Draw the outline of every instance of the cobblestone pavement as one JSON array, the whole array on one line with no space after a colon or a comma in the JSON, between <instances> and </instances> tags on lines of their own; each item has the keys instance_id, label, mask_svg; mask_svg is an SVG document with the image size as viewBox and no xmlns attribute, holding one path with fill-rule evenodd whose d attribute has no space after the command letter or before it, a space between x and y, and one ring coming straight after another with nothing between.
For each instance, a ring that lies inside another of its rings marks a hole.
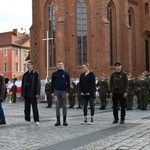
<instances>
[{"instance_id":1,"label":"cobblestone pavement","mask_svg":"<svg viewBox=\"0 0 150 150\"><path fill-rule=\"evenodd\" d=\"M106 110L99 110L99 104L96 105L94 123L93 125L81 125L82 117L82 109L76 109L77 105L72 109L68 109L68 116L67 121L69 125L67 127L63 125L56 127L54 125L56 121L55 114L55 104L53 104L52 108L46 108L46 103L38 103L40 118L40 125L36 127L32 119L30 125L24 121L24 102L19 100L15 103L9 104L7 99L3 104L7 125L0 125L0 150L150 150L150 106L148 105L148 111L141 111L136 109L136 102L133 111L127 111L126 120L125 124L112 124L113 118L111 105L110 101ZM61 120L62 122L62 115Z\"/></svg>"}]
</instances>

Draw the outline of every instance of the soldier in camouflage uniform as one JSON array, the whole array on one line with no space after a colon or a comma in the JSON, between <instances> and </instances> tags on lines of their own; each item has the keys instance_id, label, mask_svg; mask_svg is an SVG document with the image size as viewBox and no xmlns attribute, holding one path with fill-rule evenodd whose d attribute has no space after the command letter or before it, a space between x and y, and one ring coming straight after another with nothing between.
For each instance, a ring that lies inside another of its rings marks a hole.
<instances>
[{"instance_id":1,"label":"soldier in camouflage uniform","mask_svg":"<svg viewBox=\"0 0 150 150\"><path fill-rule=\"evenodd\" d=\"M79 91L79 83L78 81L77 85L76 89L77 87L77 93L78 105L77 109L80 108L82 108L83 104L83 101L81 95Z\"/></svg>"},{"instance_id":2,"label":"soldier in camouflage uniform","mask_svg":"<svg viewBox=\"0 0 150 150\"><path fill-rule=\"evenodd\" d=\"M150 74L147 79L148 83L148 89L149 87L148 94L148 100L150 104Z\"/></svg>"},{"instance_id":3,"label":"soldier in camouflage uniform","mask_svg":"<svg viewBox=\"0 0 150 150\"><path fill-rule=\"evenodd\" d=\"M140 91L139 95L140 101L140 109L143 110L147 110L147 104L148 92L149 88L147 80L143 72L141 75L141 77L137 85L139 91Z\"/></svg>"},{"instance_id":4,"label":"soldier in camouflage uniform","mask_svg":"<svg viewBox=\"0 0 150 150\"><path fill-rule=\"evenodd\" d=\"M140 109L140 100L139 96L140 92L138 87L140 79L140 75L138 75L137 80L135 82L135 94L137 98L137 101L138 105L137 109Z\"/></svg>"},{"instance_id":5,"label":"soldier in camouflage uniform","mask_svg":"<svg viewBox=\"0 0 150 150\"><path fill-rule=\"evenodd\" d=\"M108 82L107 82L105 74L101 74L100 79L97 84L98 91L99 93L99 98L101 103L100 110L102 110L106 109L107 101L108 87Z\"/></svg>"},{"instance_id":6,"label":"soldier in camouflage uniform","mask_svg":"<svg viewBox=\"0 0 150 150\"><path fill-rule=\"evenodd\" d=\"M134 79L133 79L131 74L129 73L127 74L128 80L128 87L127 94L128 92L127 99L127 110L132 110L133 104L134 91L135 87Z\"/></svg>"},{"instance_id":7,"label":"soldier in camouflage uniform","mask_svg":"<svg viewBox=\"0 0 150 150\"><path fill-rule=\"evenodd\" d=\"M45 108L51 108L52 104L52 101L51 90L50 86L51 87L50 79L51 78L47 77L47 83L45 85L45 91L47 99L47 104L49 105Z\"/></svg>"},{"instance_id":8,"label":"soldier in camouflage uniform","mask_svg":"<svg viewBox=\"0 0 150 150\"><path fill-rule=\"evenodd\" d=\"M75 104L75 99L77 91L75 82L73 82L73 79L71 79L70 84L71 84L70 87L69 100L69 108L73 108Z\"/></svg>"}]
</instances>

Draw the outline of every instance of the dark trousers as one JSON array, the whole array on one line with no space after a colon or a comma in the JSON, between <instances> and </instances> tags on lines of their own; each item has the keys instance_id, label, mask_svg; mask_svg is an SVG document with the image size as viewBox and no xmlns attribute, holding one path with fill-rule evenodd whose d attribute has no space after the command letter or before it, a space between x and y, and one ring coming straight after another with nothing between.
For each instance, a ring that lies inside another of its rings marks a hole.
<instances>
[{"instance_id":1,"label":"dark trousers","mask_svg":"<svg viewBox=\"0 0 150 150\"><path fill-rule=\"evenodd\" d=\"M84 116L87 116L87 112L88 108L87 109L88 105L88 101L90 105L91 115L92 116L94 116L94 98L90 98L90 96L82 96L83 102L83 110Z\"/></svg>"},{"instance_id":2,"label":"dark trousers","mask_svg":"<svg viewBox=\"0 0 150 150\"><path fill-rule=\"evenodd\" d=\"M31 108L31 104L32 106L33 114L34 122L39 122L39 114L37 104L37 99L34 97L26 97L25 100L25 110L24 111L25 115L25 119L26 121L30 121L31 119L30 114Z\"/></svg>"},{"instance_id":3,"label":"dark trousers","mask_svg":"<svg viewBox=\"0 0 150 150\"><path fill-rule=\"evenodd\" d=\"M113 93L113 98L112 96L113 104L113 111L114 119L116 120L120 119L118 117L118 101L120 102L121 112L121 116L120 114L121 120L125 120L126 111L125 110L125 102L126 100L123 96L123 94L117 93Z\"/></svg>"},{"instance_id":4,"label":"dark trousers","mask_svg":"<svg viewBox=\"0 0 150 150\"><path fill-rule=\"evenodd\" d=\"M13 93L13 102L16 103L16 93Z\"/></svg>"},{"instance_id":5,"label":"dark trousers","mask_svg":"<svg viewBox=\"0 0 150 150\"><path fill-rule=\"evenodd\" d=\"M49 107L50 106L51 108L52 104L52 98L51 93L47 93L46 95L47 99L47 103Z\"/></svg>"}]
</instances>

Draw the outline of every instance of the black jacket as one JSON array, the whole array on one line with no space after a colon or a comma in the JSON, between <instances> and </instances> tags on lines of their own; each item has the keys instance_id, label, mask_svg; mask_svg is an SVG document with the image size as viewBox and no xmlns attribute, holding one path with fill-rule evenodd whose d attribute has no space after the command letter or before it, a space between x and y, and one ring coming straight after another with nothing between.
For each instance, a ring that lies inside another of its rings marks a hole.
<instances>
[{"instance_id":1,"label":"black jacket","mask_svg":"<svg viewBox=\"0 0 150 150\"><path fill-rule=\"evenodd\" d=\"M115 93L122 93L122 94L126 92L127 94L128 86L128 81L126 73L122 71L120 72L116 72L116 71L112 73L110 79L110 92Z\"/></svg>"},{"instance_id":2,"label":"black jacket","mask_svg":"<svg viewBox=\"0 0 150 150\"><path fill-rule=\"evenodd\" d=\"M91 72L85 76L85 73L82 73L80 76L79 84L79 88L80 94L82 91L85 95L85 93L90 93L90 97L96 98L95 97L95 91L96 87L95 82L95 74L94 76L93 72Z\"/></svg>"},{"instance_id":3,"label":"black jacket","mask_svg":"<svg viewBox=\"0 0 150 150\"><path fill-rule=\"evenodd\" d=\"M4 99L5 91L5 81L4 77L0 75L0 99L1 97L0 101L2 101Z\"/></svg>"},{"instance_id":4,"label":"black jacket","mask_svg":"<svg viewBox=\"0 0 150 150\"><path fill-rule=\"evenodd\" d=\"M24 97L35 97L36 95L40 95L40 91L41 87L40 77L38 72L34 70L32 70L30 75L29 71L25 72L27 73L24 73L22 81L21 92L21 96Z\"/></svg>"}]
</instances>

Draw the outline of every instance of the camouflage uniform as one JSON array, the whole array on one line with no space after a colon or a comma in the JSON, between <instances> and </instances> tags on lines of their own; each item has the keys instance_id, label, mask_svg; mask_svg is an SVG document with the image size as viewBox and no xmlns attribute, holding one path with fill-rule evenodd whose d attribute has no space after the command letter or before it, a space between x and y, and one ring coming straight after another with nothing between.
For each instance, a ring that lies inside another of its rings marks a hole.
<instances>
[{"instance_id":1,"label":"camouflage uniform","mask_svg":"<svg viewBox=\"0 0 150 150\"><path fill-rule=\"evenodd\" d=\"M97 85L98 87L99 97L101 104L100 110L101 109L106 109L107 101L108 88L108 84L106 80L101 80L99 81L98 81Z\"/></svg>"},{"instance_id":2,"label":"camouflage uniform","mask_svg":"<svg viewBox=\"0 0 150 150\"><path fill-rule=\"evenodd\" d=\"M128 92L127 99L127 110L132 110L133 104L134 91L135 87L134 79L132 78L128 78L128 87L127 94Z\"/></svg>"},{"instance_id":3,"label":"camouflage uniform","mask_svg":"<svg viewBox=\"0 0 150 150\"><path fill-rule=\"evenodd\" d=\"M68 108L73 108L75 104L75 99L77 90L76 89L76 85L72 80L71 83L70 88L69 99L69 103L70 107Z\"/></svg>"},{"instance_id":4,"label":"camouflage uniform","mask_svg":"<svg viewBox=\"0 0 150 150\"><path fill-rule=\"evenodd\" d=\"M140 92L138 85L139 85L140 77L138 75L138 79L135 81L135 94L137 98L137 101L138 105L137 109L140 109L140 100L139 96Z\"/></svg>"},{"instance_id":5,"label":"camouflage uniform","mask_svg":"<svg viewBox=\"0 0 150 150\"><path fill-rule=\"evenodd\" d=\"M147 80L149 88L148 93L148 102L150 105L150 76L148 76Z\"/></svg>"},{"instance_id":6,"label":"camouflage uniform","mask_svg":"<svg viewBox=\"0 0 150 150\"><path fill-rule=\"evenodd\" d=\"M52 101L51 90L50 86L51 88L51 83L49 82L48 81L45 85L45 91L47 99L47 104L48 104L47 108L50 108L52 105Z\"/></svg>"},{"instance_id":7,"label":"camouflage uniform","mask_svg":"<svg viewBox=\"0 0 150 150\"><path fill-rule=\"evenodd\" d=\"M147 110L147 105L148 91L149 89L147 79L145 77L141 77L141 78L138 83L137 86L138 86L138 90L141 92L139 92L140 106L141 110Z\"/></svg>"}]
</instances>

